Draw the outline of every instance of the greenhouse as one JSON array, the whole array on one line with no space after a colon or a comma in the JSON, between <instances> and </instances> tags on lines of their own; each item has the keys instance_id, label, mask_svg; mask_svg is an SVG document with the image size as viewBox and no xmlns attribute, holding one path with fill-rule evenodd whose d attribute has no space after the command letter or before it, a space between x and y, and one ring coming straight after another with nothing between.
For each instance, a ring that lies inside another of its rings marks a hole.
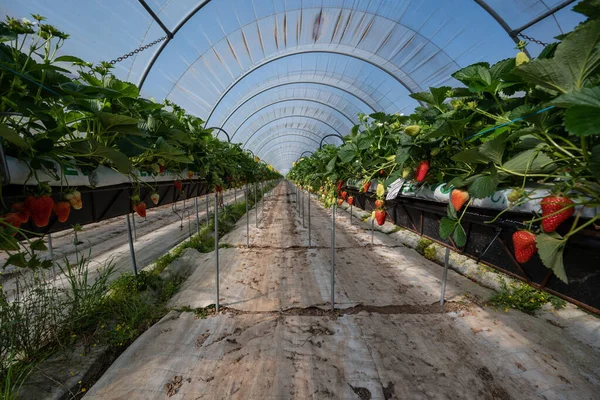
<instances>
[{"instance_id":1,"label":"greenhouse","mask_svg":"<svg viewBox=\"0 0 600 400\"><path fill-rule=\"evenodd\" d=\"M600 399L600 0L55 0L0 0L0 393L3 399L581 399Z\"/></svg>"}]
</instances>

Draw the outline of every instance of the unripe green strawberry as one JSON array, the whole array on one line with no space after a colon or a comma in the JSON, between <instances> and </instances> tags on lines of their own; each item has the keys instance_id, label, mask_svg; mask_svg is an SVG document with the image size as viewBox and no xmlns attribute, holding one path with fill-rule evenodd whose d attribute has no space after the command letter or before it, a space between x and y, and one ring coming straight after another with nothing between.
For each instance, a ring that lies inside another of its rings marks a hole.
<instances>
[{"instance_id":1,"label":"unripe green strawberry","mask_svg":"<svg viewBox=\"0 0 600 400\"><path fill-rule=\"evenodd\" d=\"M530 60L526 53L524 51L520 51L516 56L516 65L517 67L521 65L529 62Z\"/></svg>"},{"instance_id":2,"label":"unripe green strawberry","mask_svg":"<svg viewBox=\"0 0 600 400\"><path fill-rule=\"evenodd\" d=\"M512 203L514 203L518 201L525 195L525 191L521 188L516 188L507 196L507 200Z\"/></svg>"},{"instance_id":3,"label":"unripe green strawberry","mask_svg":"<svg viewBox=\"0 0 600 400\"><path fill-rule=\"evenodd\" d=\"M409 177L412 172L412 169L407 167L402 170L402 178L405 179Z\"/></svg>"},{"instance_id":4,"label":"unripe green strawberry","mask_svg":"<svg viewBox=\"0 0 600 400\"><path fill-rule=\"evenodd\" d=\"M404 133L408 135L409 136L417 136L421 131L421 127L418 125L410 125L405 128Z\"/></svg>"},{"instance_id":5,"label":"unripe green strawberry","mask_svg":"<svg viewBox=\"0 0 600 400\"><path fill-rule=\"evenodd\" d=\"M437 156L441 151L441 149L437 147L435 148L433 148L430 153L432 157L433 156Z\"/></svg>"}]
</instances>

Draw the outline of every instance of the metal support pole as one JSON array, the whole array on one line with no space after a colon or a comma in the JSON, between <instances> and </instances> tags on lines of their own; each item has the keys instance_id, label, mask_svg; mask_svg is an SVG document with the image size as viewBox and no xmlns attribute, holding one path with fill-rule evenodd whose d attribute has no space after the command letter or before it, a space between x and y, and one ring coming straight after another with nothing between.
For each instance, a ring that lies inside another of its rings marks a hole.
<instances>
[{"instance_id":1,"label":"metal support pole","mask_svg":"<svg viewBox=\"0 0 600 400\"><path fill-rule=\"evenodd\" d=\"M76 259L76 262L79 263L78 250L78 239L77 230L74 230L74 247Z\"/></svg>"},{"instance_id":2,"label":"metal support pole","mask_svg":"<svg viewBox=\"0 0 600 400\"><path fill-rule=\"evenodd\" d=\"M133 231L134 241L137 241L137 232L135 220L135 213L132 213L132 217Z\"/></svg>"},{"instance_id":3,"label":"metal support pole","mask_svg":"<svg viewBox=\"0 0 600 400\"><path fill-rule=\"evenodd\" d=\"M373 246L374 242L374 220L373 216L370 217L372 218L371 225L371 246Z\"/></svg>"},{"instance_id":4,"label":"metal support pole","mask_svg":"<svg viewBox=\"0 0 600 400\"><path fill-rule=\"evenodd\" d=\"M350 207L350 220L352 226L353 224L353 204L351 204Z\"/></svg>"},{"instance_id":5,"label":"metal support pole","mask_svg":"<svg viewBox=\"0 0 600 400\"><path fill-rule=\"evenodd\" d=\"M258 206L257 197L257 193L256 182L254 185L254 191L255 209L255 223L257 229L258 227Z\"/></svg>"},{"instance_id":6,"label":"metal support pole","mask_svg":"<svg viewBox=\"0 0 600 400\"><path fill-rule=\"evenodd\" d=\"M234 187L234 202L237 202L237 187Z\"/></svg>"},{"instance_id":7,"label":"metal support pole","mask_svg":"<svg viewBox=\"0 0 600 400\"><path fill-rule=\"evenodd\" d=\"M207 194L205 195L206 201L206 219L207 227L209 224L209 195Z\"/></svg>"},{"instance_id":8,"label":"metal support pole","mask_svg":"<svg viewBox=\"0 0 600 400\"><path fill-rule=\"evenodd\" d=\"M444 304L445 291L446 287L447 277L449 262L449 257L450 249L446 248L445 258L444 263L444 268L442 282L441 294L440 301L440 305L443 306Z\"/></svg>"},{"instance_id":9,"label":"metal support pole","mask_svg":"<svg viewBox=\"0 0 600 400\"><path fill-rule=\"evenodd\" d=\"M262 218L264 218L264 209L265 205L264 200L264 182L261 182L261 187L262 205Z\"/></svg>"},{"instance_id":10,"label":"metal support pole","mask_svg":"<svg viewBox=\"0 0 600 400\"><path fill-rule=\"evenodd\" d=\"M246 184L245 192L246 212L246 242L248 248L249 246L249 221L248 202L248 185Z\"/></svg>"},{"instance_id":11,"label":"metal support pole","mask_svg":"<svg viewBox=\"0 0 600 400\"><path fill-rule=\"evenodd\" d=\"M195 201L195 209L196 217L197 231L198 237L200 234L200 229L199 210L198 203L198 199L196 196Z\"/></svg>"},{"instance_id":12,"label":"metal support pole","mask_svg":"<svg viewBox=\"0 0 600 400\"><path fill-rule=\"evenodd\" d=\"M331 231L331 311L334 312L335 298L335 205L333 205L332 208Z\"/></svg>"},{"instance_id":13,"label":"metal support pole","mask_svg":"<svg viewBox=\"0 0 600 400\"><path fill-rule=\"evenodd\" d=\"M305 214L304 199L304 195L303 191L300 195L302 211L302 226L305 227Z\"/></svg>"},{"instance_id":14,"label":"metal support pole","mask_svg":"<svg viewBox=\"0 0 600 400\"><path fill-rule=\"evenodd\" d=\"M308 201L308 205L307 203L308 209L308 246L310 249L311 245L311 209L310 205L311 205L310 197L310 193L308 193L308 198L307 196Z\"/></svg>"},{"instance_id":15,"label":"metal support pole","mask_svg":"<svg viewBox=\"0 0 600 400\"><path fill-rule=\"evenodd\" d=\"M214 221L215 229L214 233L215 249L216 271L216 312L219 312L219 248L218 217L218 192L215 192L215 216Z\"/></svg>"},{"instance_id":16,"label":"metal support pole","mask_svg":"<svg viewBox=\"0 0 600 400\"><path fill-rule=\"evenodd\" d=\"M54 255L52 238L51 234L49 234L47 235L48 239L48 247L50 260L52 261L52 269L53 279L56 279L56 267L54 261Z\"/></svg>"},{"instance_id":17,"label":"metal support pole","mask_svg":"<svg viewBox=\"0 0 600 400\"><path fill-rule=\"evenodd\" d=\"M127 225L128 237L130 252L131 260L133 268L134 273L137 277L138 272L137 271L137 266L136 262L134 246L133 242L132 231L129 213L127 213L126 216Z\"/></svg>"}]
</instances>

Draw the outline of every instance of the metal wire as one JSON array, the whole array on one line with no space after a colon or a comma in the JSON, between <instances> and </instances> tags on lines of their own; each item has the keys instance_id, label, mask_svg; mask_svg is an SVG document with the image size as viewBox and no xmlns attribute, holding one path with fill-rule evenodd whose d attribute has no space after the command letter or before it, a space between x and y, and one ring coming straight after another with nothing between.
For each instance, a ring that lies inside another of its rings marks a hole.
<instances>
[{"instance_id":1,"label":"metal wire","mask_svg":"<svg viewBox=\"0 0 600 400\"><path fill-rule=\"evenodd\" d=\"M124 55L110 61L109 64L113 65L126 59L151 47L167 39L168 37L169 36L164 36L146 45L140 47Z\"/></svg>"}]
</instances>

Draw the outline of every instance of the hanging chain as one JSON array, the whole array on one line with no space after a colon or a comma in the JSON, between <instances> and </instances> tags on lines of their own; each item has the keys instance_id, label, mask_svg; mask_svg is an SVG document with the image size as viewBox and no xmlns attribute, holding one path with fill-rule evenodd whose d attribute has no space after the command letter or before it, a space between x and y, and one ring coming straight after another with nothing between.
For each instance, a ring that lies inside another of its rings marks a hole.
<instances>
[{"instance_id":1,"label":"hanging chain","mask_svg":"<svg viewBox=\"0 0 600 400\"><path fill-rule=\"evenodd\" d=\"M168 37L169 36L164 36L146 45L140 47L126 54L115 59L110 61L109 63L113 65L126 59L151 47L167 39Z\"/></svg>"},{"instance_id":2,"label":"hanging chain","mask_svg":"<svg viewBox=\"0 0 600 400\"><path fill-rule=\"evenodd\" d=\"M548 43L546 43L531 37L522 33L518 33L517 36L534 43L544 46L548 46Z\"/></svg>"}]
</instances>

